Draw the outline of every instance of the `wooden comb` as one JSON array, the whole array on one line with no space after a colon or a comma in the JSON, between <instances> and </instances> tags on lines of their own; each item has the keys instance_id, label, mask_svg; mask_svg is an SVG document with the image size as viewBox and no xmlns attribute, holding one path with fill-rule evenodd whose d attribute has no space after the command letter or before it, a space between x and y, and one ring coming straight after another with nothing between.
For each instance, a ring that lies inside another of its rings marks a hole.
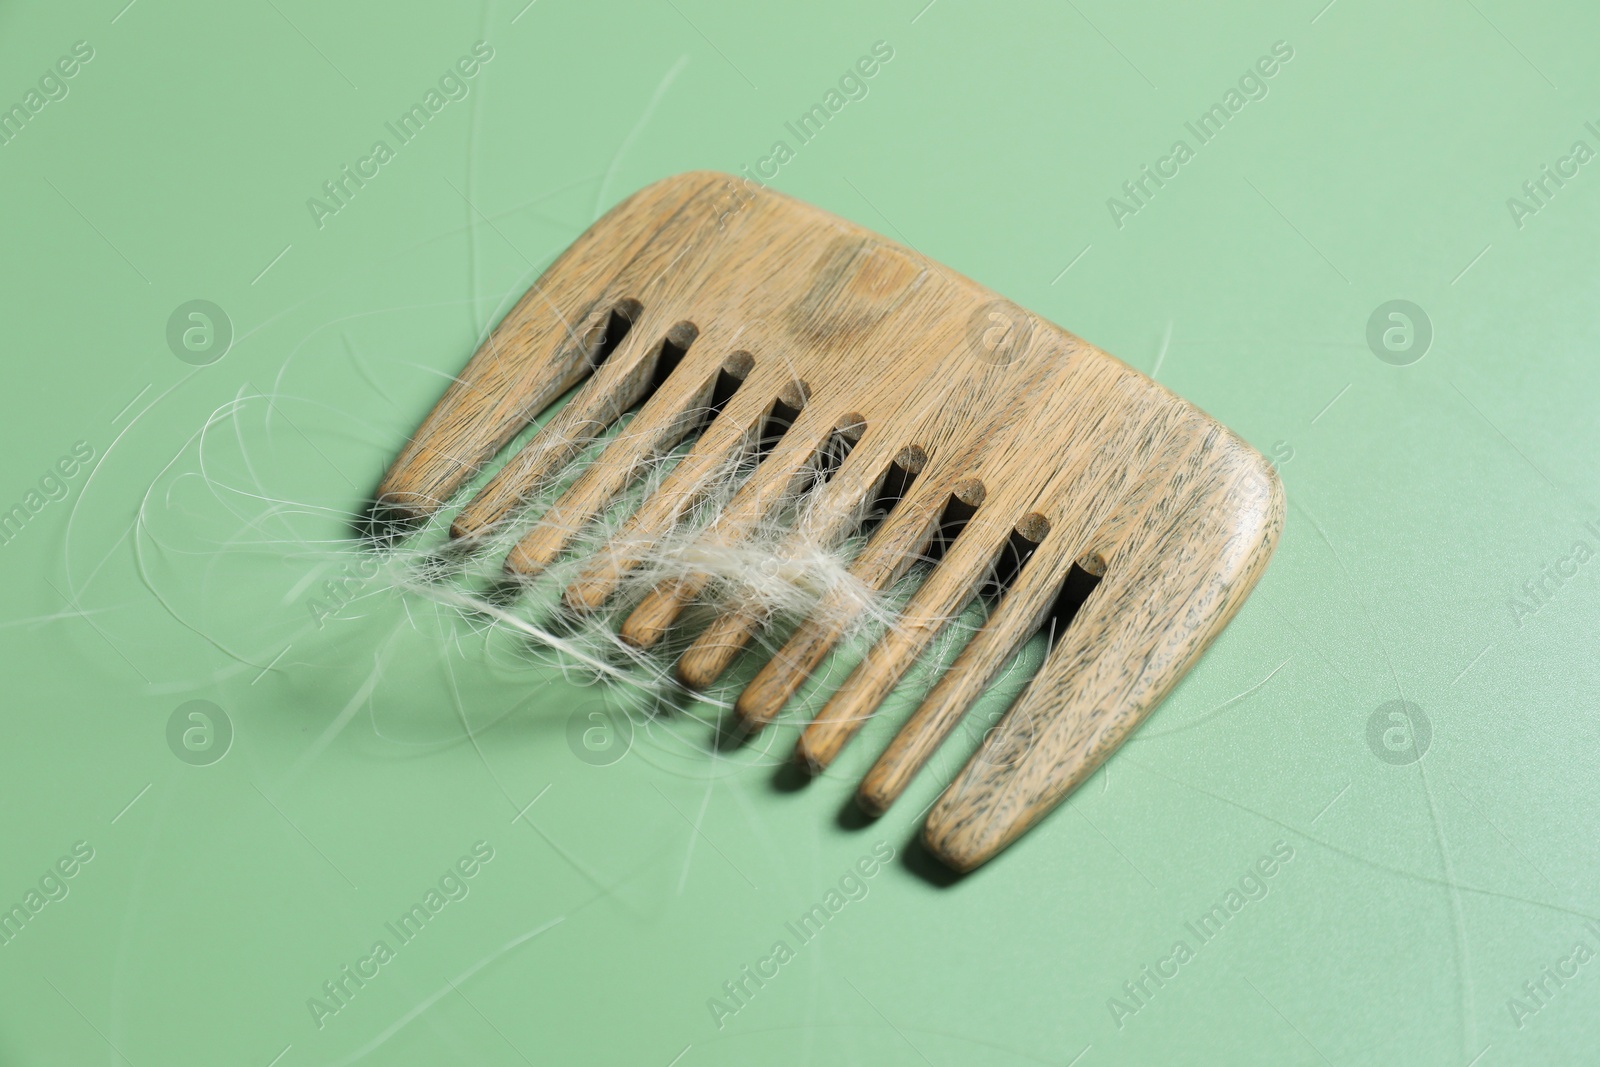
<instances>
[{"instance_id":1,"label":"wooden comb","mask_svg":"<svg viewBox=\"0 0 1600 1067\"><path fill-rule=\"evenodd\" d=\"M1284 517L1277 472L1252 448L1204 413L1105 353L915 252L832 215L736 177L698 171L658 181L613 208L558 258L487 338L385 475L373 511L383 523L414 523L431 515L537 416L580 382L563 408L454 516L450 535L469 544L500 528L625 413L637 408L626 434L612 439L505 559L511 576L529 577L546 567L659 456L701 430L689 451L566 588L562 600L574 612L602 606L716 478L756 454L760 462L701 535L709 550L735 546L809 487L814 498L792 531L794 544L841 544L893 482L893 503L850 566L865 588L886 589L933 549L938 556L905 606L801 735L796 756L813 770L825 767L953 617L982 594L994 607L864 778L857 800L869 814L883 813L1025 642L1055 619L1045 662L928 814L922 840L947 865L966 872L996 854L1087 778L1157 705L1238 609L1268 562ZM735 714L751 730L773 720L849 628L851 604L823 600L738 695ZM733 596L681 656L676 670L689 686L710 685L767 622L762 604ZM692 574L655 587L627 616L620 636L639 648L655 644L708 583ZM818 486L818 468L841 441L849 451ZM775 444L767 437L776 416L790 423Z\"/></svg>"}]
</instances>

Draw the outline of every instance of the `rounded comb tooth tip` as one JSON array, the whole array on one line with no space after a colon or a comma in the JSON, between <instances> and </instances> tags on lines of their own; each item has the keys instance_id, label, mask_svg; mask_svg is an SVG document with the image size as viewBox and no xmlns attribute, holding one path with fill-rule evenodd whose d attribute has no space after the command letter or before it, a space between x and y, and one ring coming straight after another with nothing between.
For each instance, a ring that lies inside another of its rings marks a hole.
<instances>
[{"instance_id":1,"label":"rounded comb tooth tip","mask_svg":"<svg viewBox=\"0 0 1600 1067\"><path fill-rule=\"evenodd\" d=\"M798 626L786 643L761 668L740 694L734 709L740 716L758 724L765 724L774 720L791 697L801 688L847 628L847 620L839 615L846 605L825 599L821 607Z\"/></svg>"},{"instance_id":2,"label":"rounded comb tooth tip","mask_svg":"<svg viewBox=\"0 0 1600 1067\"><path fill-rule=\"evenodd\" d=\"M854 800L857 808L869 817L878 818L886 814L899 794L887 795L875 786L864 781L858 788Z\"/></svg>"},{"instance_id":3,"label":"rounded comb tooth tip","mask_svg":"<svg viewBox=\"0 0 1600 1067\"><path fill-rule=\"evenodd\" d=\"M377 548L387 548L423 526L439 506L438 502L421 495L403 492L386 492L380 491L368 505L355 523L355 530L362 540Z\"/></svg>"},{"instance_id":4,"label":"rounded comb tooth tip","mask_svg":"<svg viewBox=\"0 0 1600 1067\"><path fill-rule=\"evenodd\" d=\"M691 688L702 689L713 684L745 647L759 625L759 617L749 611L735 610L719 616L702 632L680 659L676 667L679 680Z\"/></svg>"},{"instance_id":5,"label":"rounded comb tooth tip","mask_svg":"<svg viewBox=\"0 0 1600 1067\"><path fill-rule=\"evenodd\" d=\"M806 742L805 735L797 740L792 757L793 764L803 770L810 776L814 778L824 774L832 758L832 754L816 752Z\"/></svg>"},{"instance_id":6,"label":"rounded comb tooth tip","mask_svg":"<svg viewBox=\"0 0 1600 1067\"><path fill-rule=\"evenodd\" d=\"M659 642L677 616L682 606L682 582L672 582L652 590L629 615L620 630L619 637L633 647L639 649L649 649Z\"/></svg>"},{"instance_id":7,"label":"rounded comb tooth tip","mask_svg":"<svg viewBox=\"0 0 1600 1067\"><path fill-rule=\"evenodd\" d=\"M477 523L463 513L459 513L452 519L448 533L450 541L465 547L470 547L487 539L494 529L494 523Z\"/></svg>"},{"instance_id":8,"label":"rounded comb tooth tip","mask_svg":"<svg viewBox=\"0 0 1600 1067\"><path fill-rule=\"evenodd\" d=\"M1017 834L1006 836L994 833L992 827L985 828L985 832L974 834L964 833L961 825L950 826L936 820L931 813L920 835L923 846L940 861L957 873L970 873L1004 849ZM935 812L942 808L944 801L942 797L935 807Z\"/></svg>"},{"instance_id":9,"label":"rounded comb tooth tip","mask_svg":"<svg viewBox=\"0 0 1600 1067\"><path fill-rule=\"evenodd\" d=\"M772 721L811 675L811 669L821 662L832 642L814 632L804 636L797 630L798 646L793 638L758 671L733 704L734 713L752 726L764 726Z\"/></svg>"},{"instance_id":10,"label":"rounded comb tooth tip","mask_svg":"<svg viewBox=\"0 0 1600 1067\"><path fill-rule=\"evenodd\" d=\"M562 592L561 603L564 609L576 615L586 615L594 613L602 609L612 590L611 584L593 581L579 581L567 586Z\"/></svg>"},{"instance_id":11,"label":"rounded comb tooth tip","mask_svg":"<svg viewBox=\"0 0 1600 1067\"><path fill-rule=\"evenodd\" d=\"M541 524L533 529L512 548L504 561L504 572L509 576L521 579L528 579L536 576L547 568L560 554L566 543L567 537L566 532L552 525Z\"/></svg>"},{"instance_id":12,"label":"rounded comb tooth tip","mask_svg":"<svg viewBox=\"0 0 1600 1067\"><path fill-rule=\"evenodd\" d=\"M765 701L757 695L752 695L748 687L735 700L734 713L738 721L742 724L764 725L772 720Z\"/></svg>"},{"instance_id":13,"label":"rounded comb tooth tip","mask_svg":"<svg viewBox=\"0 0 1600 1067\"><path fill-rule=\"evenodd\" d=\"M841 724L839 719L823 721L820 717L805 729L796 741L794 752L794 761L810 768L813 774L819 774L835 760L847 741L860 727L862 719Z\"/></svg>"}]
</instances>

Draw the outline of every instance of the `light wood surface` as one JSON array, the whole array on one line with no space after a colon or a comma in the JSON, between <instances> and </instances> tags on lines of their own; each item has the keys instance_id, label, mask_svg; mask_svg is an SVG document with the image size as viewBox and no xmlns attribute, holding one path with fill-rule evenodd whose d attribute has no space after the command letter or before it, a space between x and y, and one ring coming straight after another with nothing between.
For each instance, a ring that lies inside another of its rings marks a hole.
<instances>
[{"instance_id":1,"label":"light wood surface","mask_svg":"<svg viewBox=\"0 0 1600 1067\"><path fill-rule=\"evenodd\" d=\"M850 567L866 588L885 589L921 560L950 514L968 516L909 602L801 735L796 757L815 770L826 766L952 618L974 599L1008 545L1034 546L979 628L865 777L858 799L869 814L886 810L1016 652L1048 622L1073 563L1104 575L1055 638L1040 670L929 812L922 838L947 865L968 871L1004 848L1092 773L1156 706L1242 604L1269 559L1284 517L1283 492L1273 467L1226 428L1134 369L921 255L825 212L731 176L697 171L651 184L598 221L549 268L485 341L384 477L375 507L386 519L410 523L436 512L524 426L570 388L583 383L561 411L454 516L454 537L483 538L633 406L638 414L508 555L507 571L527 577L548 566L656 455L700 431L690 451L565 591L573 610L598 608L717 478L756 452L773 411L792 413L792 423L704 534L708 548L733 546L779 514L809 484L830 442L850 448L777 556L850 537L887 478L915 474ZM817 606L739 695L736 710L751 730L774 719L849 628L852 604L842 595ZM734 594L678 663L689 684L709 685L766 624L762 608ZM623 622L622 638L643 648L657 642L707 583L692 575L656 588ZM717 389L732 393L708 424L699 418Z\"/></svg>"}]
</instances>

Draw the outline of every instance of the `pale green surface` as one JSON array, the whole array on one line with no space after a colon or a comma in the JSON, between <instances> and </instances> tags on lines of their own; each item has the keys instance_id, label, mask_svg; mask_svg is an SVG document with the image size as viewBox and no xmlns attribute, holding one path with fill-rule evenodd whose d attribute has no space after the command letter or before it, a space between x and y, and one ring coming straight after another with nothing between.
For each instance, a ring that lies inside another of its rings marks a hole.
<instances>
[{"instance_id":1,"label":"pale green surface","mask_svg":"<svg viewBox=\"0 0 1600 1067\"><path fill-rule=\"evenodd\" d=\"M391 4L98 2L0 7L0 102L9 103L78 39L97 55L0 156L0 307L8 383L0 497L8 508L81 438L103 459L2 549L6 697L0 899L7 907L79 839L96 855L0 954L0 1063L185 1064L334 1064L383 1039L369 1063L1018 1063L1516 1064L1589 1062L1600 1039L1600 963L1589 963L1518 1029L1506 1001L1570 950L1600 906L1596 872L1596 561L1519 626L1508 602L1519 586L1594 532L1600 212L1592 163L1519 231L1504 201L1600 120L1593 5L1259 3L1205 11L1168 4L809 4L500 2L464 15ZM715 763L694 728L644 738L612 767L580 763L565 742L568 715L592 694L532 678L385 595L314 629L308 605L326 563L357 560L340 524L481 333L597 212L646 182L684 169L751 164L878 39L895 57L773 184L903 240L1149 371L1284 462L1292 511L1278 556L1238 619L1108 771L975 878L940 889L895 860L720 1031L705 1003L880 840L903 848L965 740L876 827L848 830L835 819L888 724L860 738L827 781L781 793L760 753ZM496 51L473 85L319 232L304 203L480 37ZM496 850L471 887L319 1032L305 1001L480 838ZM1144 210L1116 229L1105 201L1279 39L1295 58ZM1120 1031L1106 1002L1280 839L1295 858ZM225 307L238 337L223 361L195 370L166 349L168 313L196 297ZM1368 314L1396 297L1426 308L1436 337L1421 363L1391 367L1366 349ZM167 749L168 715L196 697L225 707L236 736L220 763L192 768ZM1424 708L1434 733L1421 764L1390 765L1368 749L1368 716L1398 696ZM261 393L208 438L204 480L192 439L214 409ZM512 939L560 922L463 978Z\"/></svg>"}]
</instances>

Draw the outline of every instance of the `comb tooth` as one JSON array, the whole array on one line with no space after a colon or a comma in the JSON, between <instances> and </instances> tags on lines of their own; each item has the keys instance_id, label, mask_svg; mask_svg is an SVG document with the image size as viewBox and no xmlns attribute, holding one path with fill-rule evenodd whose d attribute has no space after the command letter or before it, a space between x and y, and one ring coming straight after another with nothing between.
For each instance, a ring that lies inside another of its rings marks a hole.
<instances>
[{"instance_id":1,"label":"comb tooth","mask_svg":"<svg viewBox=\"0 0 1600 1067\"><path fill-rule=\"evenodd\" d=\"M886 811L1011 657L1040 629L1046 617L1069 606L1064 602L1075 594L1087 596L1126 535L1135 514L1123 499L1136 475L1128 469L1145 463L1148 453L1139 443L1159 438L1174 409L1157 407L1146 412L1142 418L1086 422L1084 434L1066 442L1062 467L1040 492L1040 501L1066 513L1054 524L1036 512L1018 526L1017 535L1036 544L1004 588L999 604L892 740L862 782L856 799L863 810L876 816ZM1086 563L1088 571L1073 572L1074 560Z\"/></svg>"},{"instance_id":2,"label":"comb tooth","mask_svg":"<svg viewBox=\"0 0 1600 1067\"><path fill-rule=\"evenodd\" d=\"M672 580L656 587L647 594L630 614L619 631L619 636L631 646L645 650L656 644L690 600L703 588L704 579L693 578Z\"/></svg>"},{"instance_id":3,"label":"comb tooth","mask_svg":"<svg viewBox=\"0 0 1600 1067\"><path fill-rule=\"evenodd\" d=\"M512 550L506 560L506 572L528 578L551 564L581 528L596 517L635 479L646 461L675 447L706 416L720 377L735 381L750 368L739 353L725 361L719 372L710 376L680 368L641 409L624 434L613 440Z\"/></svg>"},{"instance_id":4,"label":"comb tooth","mask_svg":"<svg viewBox=\"0 0 1600 1067\"><path fill-rule=\"evenodd\" d=\"M486 339L385 474L376 494L377 505L396 518L410 522L432 514L501 447L560 395L590 375L613 311L625 318L638 307L637 302L613 301L598 303L585 320L567 323L556 308L571 305L554 282L547 292L541 283L532 288Z\"/></svg>"},{"instance_id":5,"label":"comb tooth","mask_svg":"<svg viewBox=\"0 0 1600 1067\"><path fill-rule=\"evenodd\" d=\"M645 394L660 359L678 355L693 343L695 330L689 323L678 323L662 337L657 331L657 316L642 317L566 405L505 464L458 513L451 525L451 537L464 540L481 538L527 497L549 481Z\"/></svg>"},{"instance_id":6,"label":"comb tooth","mask_svg":"<svg viewBox=\"0 0 1600 1067\"><path fill-rule=\"evenodd\" d=\"M898 479L890 491L898 495L927 461L921 448L899 448L867 433L845 459L833 477L819 489L798 524L776 553L780 560L793 560L809 548L831 551L861 526L869 508L878 500L891 476ZM764 624L767 615L760 605L736 601L718 615L685 651L678 664L679 678L689 687L702 688L713 683Z\"/></svg>"},{"instance_id":7,"label":"comb tooth","mask_svg":"<svg viewBox=\"0 0 1600 1067\"><path fill-rule=\"evenodd\" d=\"M652 548L704 490L707 482L736 463L756 446L771 400L748 386L739 390L690 451L566 589L562 598L569 609L582 612L597 610L613 592L623 577L648 555Z\"/></svg>"},{"instance_id":8,"label":"comb tooth","mask_svg":"<svg viewBox=\"0 0 1600 1067\"><path fill-rule=\"evenodd\" d=\"M931 810L923 831L924 843L944 862L958 871L971 870L1001 850L1086 779L1133 731L1237 610L1266 564L1282 524L1283 493L1275 472L1253 451L1216 426L1199 448L1169 440L1147 469L1132 506L1127 540L1110 563L1107 577L1054 648L1033 680Z\"/></svg>"},{"instance_id":9,"label":"comb tooth","mask_svg":"<svg viewBox=\"0 0 1600 1067\"><path fill-rule=\"evenodd\" d=\"M797 497L815 469L822 449L835 432L831 426L818 427L819 420L801 418L740 489L695 546L709 557L740 542L764 519ZM702 571L664 584L651 591L628 617L620 631L622 638L637 648L647 648L656 643L689 602L703 590L713 577Z\"/></svg>"},{"instance_id":10,"label":"comb tooth","mask_svg":"<svg viewBox=\"0 0 1600 1067\"><path fill-rule=\"evenodd\" d=\"M615 308L637 313L636 289L646 288L669 266L688 256L681 273L718 244L696 239L716 209L718 190L730 180L715 174L690 173L659 182L617 205L562 253L491 332L389 468L375 493L376 510L387 519L409 522L429 516L531 420L593 371L591 336Z\"/></svg>"},{"instance_id":11,"label":"comb tooth","mask_svg":"<svg viewBox=\"0 0 1600 1067\"><path fill-rule=\"evenodd\" d=\"M838 616L850 608L840 597L829 597L824 600L819 611L801 624L780 649L761 669L741 693L736 703L736 714L748 726L760 726L771 722L820 663L848 627Z\"/></svg>"},{"instance_id":12,"label":"comb tooth","mask_svg":"<svg viewBox=\"0 0 1600 1067\"><path fill-rule=\"evenodd\" d=\"M1076 549L1070 534L1051 533L1044 538L1005 593L998 607L972 638L904 724L864 778L857 795L858 805L873 816L884 814L1004 666L1041 627L1061 589Z\"/></svg>"},{"instance_id":13,"label":"comb tooth","mask_svg":"<svg viewBox=\"0 0 1600 1067\"><path fill-rule=\"evenodd\" d=\"M681 682L692 688L706 688L716 680L763 626L764 614L760 609L736 604L731 610L717 616L684 652L676 668Z\"/></svg>"},{"instance_id":14,"label":"comb tooth","mask_svg":"<svg viewBox=\"0 0 1600 1067\"><path fill-rule=\"evenodd\" d=\"M771 722L854 621L860 607L849 602L843 593L825 595L817 610L801 624L780 650L762 667L736 701L736 712L747 725L758 726ZM869 590L881 591L898 578L912 565L931 539L953 490L949 482L934 477L925 489L914 489L904 502L892 512L851 567L851 574ZM981 501L981 486L969 481L954 486L955 496L967 495Z\"/></svg>"},{"instance_id":15,"label":"comb tooth","mask_svg":"<svg viewBox=\"0 0 1600 1067\"><path fill-rule=\"evenodd\" d=\"M981 512L965 526L950 552L938 563L890 629L874 645L798 739L795 751L796 760L817 771L827 767L954 615L975 597L1011 528L985 521Z\"/></svg>"}]
</instances>

